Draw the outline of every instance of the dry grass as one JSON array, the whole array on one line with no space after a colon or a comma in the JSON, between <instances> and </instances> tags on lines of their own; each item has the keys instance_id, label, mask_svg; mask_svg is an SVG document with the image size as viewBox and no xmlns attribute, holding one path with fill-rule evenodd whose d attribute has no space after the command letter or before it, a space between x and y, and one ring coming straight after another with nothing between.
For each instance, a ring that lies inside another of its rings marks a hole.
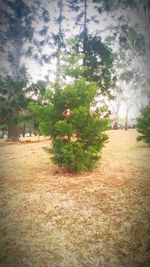
<instances>
[{"instance_id":1,"label":"dry grass","mask_svg":"<svg viewBox=\"0 0 150 267\"><path fill-rule=\"evenodd\" d=\"M132 130L127 131L109 131L110 140L103 151L102 158L97 169L90 173L79 175L72 175L54 166L50 161L49 155L41 148L50 144L48 140L37 142L24 142L15 144L11 143L0 144L0 160L1 164L0 177L0 267L121 267L150 267L150 213L149 209L150 205L150 167L149 163L150 155L150 148L145 145L136 142L136 131Z\"/></svg>"}]
</instances>

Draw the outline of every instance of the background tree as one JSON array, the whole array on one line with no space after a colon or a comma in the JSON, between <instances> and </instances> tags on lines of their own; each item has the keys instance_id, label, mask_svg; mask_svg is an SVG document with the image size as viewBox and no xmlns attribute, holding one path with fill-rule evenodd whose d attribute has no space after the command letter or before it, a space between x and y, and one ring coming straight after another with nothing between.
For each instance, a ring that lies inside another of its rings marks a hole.
<instances>
[{"instance_id":1,"label":"background tree","mask_svg":"<svg viewBox=\"0 0 150 267\"><path fill-rule=\"evenodd\" d=\"M94 0L97 9L101 17L106 11L108 16L108 24L103 31L108 30L108 33L111 29L112 43L118 42L126 48L126 50L130 50L132 53L132 57L136 57L135 58L136 63L140 70L144 75L147 86L147 90L149 90L149 80L150 74L149 72L150 68L149 64L150 60L150 9L149 0L133 0L129 1L123 0L115 1L107 0L109 1ZM112 24L109 23L110 18L112 19Z\"/></svg>"},{"instance_id":2,"label":"background tree","mask_svg":"<svg viewBox=\"0 0 150 267\"><path fill-rule=\"evenodd\" d=\"M118 129L119 125L118 126L119 122L119 115L120 109L122 102L122 89L123 89L121 85L121 87L117 86L116 86L114 99L109 102L110 104L110 105L112 112L112 121L113 125L112 126L114 130Z\"/></svg>"},{"instance_id":3,"label":"background tree","mask_svg":"<svg viewBox=\"0 0 150 267\"><path fill-rule=\"evenodd\" d=\"M1 41L0 47L1 55L3 63L3 67L7 67L7 74L12 76L15 79L24 78L26 73L25 70L25 56L31 57L35 59L41 59L37 56L37 52L43 53L40 49L40 42L36 40L40 37L36 35L38 34L40 35L39 26L36 19L40 20L40 25L44 28L47 26L42 24L46 24L49 20L49 16L47 10L42 6L41 1L31 1L31 2L24 0L13 0L15 1L5 0L7 1L1 0L1 16L0 20L1 24L1 31L0 35Z\"/></svg>"},{"instance_id":4,"label":"background tree","mask_svg":"<svg viewBox=\"0 0 150 267\"><path fill-rule=\"evenodd\" d=\"M30 11L30 6L26 5L24 1L17 1L19 0L12 1L6 0L8 1L2 1L1 10L1 22L2 26L1 37L2 42L1 43L1 50L3 53L4 60L9 62L10 65L9 74L13 75L14 78L17 79L24 76L25 75L23 66L21 63L22 54L24 50L23 49L23 44L25 40L27 40L31 41L33 34L33 29L31 24L31 20L33 15Z\"/></svg>"},{"instance_id":5,"label":"background tree","mask_svg":"<svg viewBox=\"0 0 150 267\"><path fill-rule=\"evenodd\" d=\"M18 122L19 117L19 113L21 109L25 108L27 104L27 99L25 95L25 89L27 85L27 80L21 80L19 79L15 80L13 79L9 76L4 76L6 77L1 76L0 79L0 119L1 125L5 125L7 126L8 134L8 138L14 141L17 141L19 137L19 130L18 126L19 120Z\"/></svg>"},{"instance_id":6,"label":"background tree","mask_svg":"<svg viewBox=\"0 0 150 267\"><path fill-rule=\"evenodd\" d=\"M52 63L52 67L48 66L49 70L48 69L48 74L46 77L49 82L50 80L50 76L53 72L55 78L59 79L61 75L61 71L62 55L64 50L66 46L66 34L69 30L67 25L68 19L65 12L68 6L67 5L67 1L60 0L54 1L55 0L50 0L49 3L47 10L51 17L51 20L49 24L49 28L47 32L46 30L43 35L45 36L45 39L48 46L53 48L52 50L48 49L47 55L44 55L46 59L50 59L50 62L49 60L45 63ZM51 5L53 5L54 10L51 10Z\"/></svg>"},{"instance_id":7,"label":"background tree","mask_svg":"<svg viewBox=\"0 0 150 267\"><path fill-rule=\"evenodd\" d=\"M23 79L14 79L10 76L0 76L0 119L1 125L5 125L7 127L8 133L8 138L11 140L15 141L19 140L19 125L21 122L25 124L25 123L30 121L35 128L37 128L36 123L32 117L29 113L28 114L27 107L32 98L32 101L40 102L40 100L45 89L45 82L43 81L38 81L37 83L29 85L27 80Z\"/></svg>"},{"instance_id":8,"label":"background tree","mask_svg":"<svg viewBox=\"0 0 150 267\"><path fill-rule=\"evenodd\" d=\"M28 87L28 91L30 95L30 96L27 107L25 111L25 117L23 114L22 119L22 120L25 124L27 121L28 128L30 129L30 133L34 133L35 135L40 134L39 129L39 125L41 121L45 119L45 111L42 106L44 100L44 96L46 92L46 85L47 85L46 81L42 80L40 80L35 83L33 83Z\"/></svg>"},{"instance_id":9,"label":"background tree","mask_svg":"<svg viewBox=\"0 0 150 267\"><path fill-rule=\"evenodd\" d=\"M63 32L62 28L63 14L63 0L58 0L59 15L57 20L58 24L58 33L57 37L58 37L56 41L57 43L57 60L56 67L57 65L56 73L56 77L59 78L60 66L60 60L61 52L61 48L63 45Z\"/></svg>"},{"instance_id":10,"label":"background tree","mask_svg":"<svg viewBox=\"0 0 150 267\"><path fill-rule=\"evenodd\" d=\"M24 0L16 0L12 1L8 0L4 1L2 0L1 7L1 18L0 18L2 27L1 28L1 44L0 48L2 55L3 61L3 66L7 66L7 71L3 77L0 77L1 80L0 85L1 93L0 98L1 104L0 108L1 120L6 123L8 130L8 138L14 140L18 140L19 128L19 114L26 106L28 101L26 93L27 86L29 79L29 74L23 62L26 55L31 56L31 44L34 40L35 26L33 26L33 22L36 22L37 15L40 19L39 12L38 14L40 8L40 11L43 15L41 21L41 25L44 18L45 23L47 22L48 18L46 20L45 9L41 7L41 3L38 1L34 1L30 3Z\"/></svg>"},{"instance_id":11,"label":"background tree","mask_svg":"<svg viewBox=\"0 0 150 267\"><path fill-rule=\"evenodd\" d=\"M130 1L121 1L120 3L122 7L128 9L132 18L127 28L127 22L122 28L122 33L126 42L136 56L139 61L140 65L142 62L142 65L145 76L149 84L149 80L150 74L149 72L150 68L150 19L150 7L149 0L141 0L143 1L135 0L137 1L134 0ZM144 52L145 57L143 58L142 59L143 63L140 58L141 52ZM124 22L125 20L125 14L124 16ZM126 18L126 23L127 21L127 16Z\"/></svg>"},{"instance_id":12,"label":"background tree","mask_svg":"<svg viewBox=\"0 0 150 267\"><path fill-rule=\"evenodd\" d=\"M116 90L114 90L113 95L115 96L113 100L110 101L111 108L113 111L115 116L114 117L115 122L114 125L115 126L117 125L118 117L118 113L121 107L123 107L125 111L125 128L127 131L128 127L129 113L131 109L132 108L136 109L140 107L141 109L141 105L144 105L144 101L146 97L146 91L145 89L147 85L142 71L141 73L140 71L136 64L135 59L131 50L126 48L126 46L124 42L120 43L119 47L118 52L116 55L114 63L114 67L113 69L116 74Z\"/></svg>"},{"instance_id":13,"label":"background tree","mask_svg":"<svg viewBox=\"0 0 150 267\"><path fill-rule=\"evenodd\" d=\"M78 53L82 52L84 55L83 62L83 66L87 67L87 71L83 74L85 78L90 81L95 81L99 87L99 89L102 94L111 95L110 92L114 84L114 80L111 72L113 61L113 55L111 49L107 47L107 45L102 41L101 37L94 33L90 33L89 28L90 30L90 21L97 23L99 22L92 15L88 15L88 9L92 7L87 5L90 3L86 0L79 0L75 1L69 1L70 7L73 10L77 12L77 14L75 18L76 24L80 26L80 33L75 37L79 39L79 44L77 48Z\"/></svg>"}]
</instances>

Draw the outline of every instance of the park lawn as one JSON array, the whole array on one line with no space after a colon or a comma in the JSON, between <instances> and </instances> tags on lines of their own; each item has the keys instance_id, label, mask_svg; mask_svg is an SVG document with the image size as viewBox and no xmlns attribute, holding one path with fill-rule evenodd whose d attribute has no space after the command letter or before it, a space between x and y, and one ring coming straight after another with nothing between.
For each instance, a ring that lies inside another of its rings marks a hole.
<instances>
[{"instance_id":1,"label":"park lawn","mask_svg":"<svg viewBox=\"0 0 150 267\"><path fill-rule=\"evenodd\" d=\"M102 157L97 167L93 172L75 175L68 172L55 166L51 163L50 156L44 151L43 147L49 146L50 141L42 139L38 142L35 138L30 141L26 142L22 138L21 143L5 143L1 142L0 147L0 260L0 267L97 267L146 267L150 266L150 153L150 147L142 143L137 143L136 138L137 134L135 130L120 130L116 131L108 131L109 141L103 150Z\"/></svg>"}]
</instances>

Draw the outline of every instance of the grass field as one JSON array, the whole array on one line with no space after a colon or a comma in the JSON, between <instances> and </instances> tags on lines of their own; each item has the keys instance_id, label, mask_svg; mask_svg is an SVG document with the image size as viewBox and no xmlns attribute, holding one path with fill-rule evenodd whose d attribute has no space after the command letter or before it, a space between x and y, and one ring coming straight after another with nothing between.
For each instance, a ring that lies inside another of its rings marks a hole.
<instances>
[{"instance_id":1,"label":"grass field","mask_svg":"<svg viewBox=\"0 0 150 267\"><path fill-rule=\"evenodd\" d=\"M59 169L51 163L49 156L42 148L49 145L50 141L42 139L38 143L34 140L26 142L16 143L5 143L1 142L0 147L0 260L0 267L146 267L150 266L150 148L143 143L136 143L136 136L137 134L135 130L119 130L108 132L110 139L103 151L102 158L97 167L93 172L77 175L68 173L61 169Z\"/></svg>"}]
</instances>

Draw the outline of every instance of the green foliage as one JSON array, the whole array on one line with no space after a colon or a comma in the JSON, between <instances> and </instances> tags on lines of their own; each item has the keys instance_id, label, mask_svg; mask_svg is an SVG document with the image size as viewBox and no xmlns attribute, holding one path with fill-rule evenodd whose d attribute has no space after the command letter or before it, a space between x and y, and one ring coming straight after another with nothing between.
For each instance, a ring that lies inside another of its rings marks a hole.
<instances>
[{"instance_id":1,"label":"green foliage","mask_svg":"<svg viewBox=\"0 0 150 267\"><path fill-rule=\"evenodd\" d=\"M54 162L61 166L63 166L72 171L77 172L83 172L92 169L95 165L96 162L99 158L97 154L97 150L95 149L91 146L85 148L84 144L81 140L73 142L63 142L59 140L55 140L53 144L53 147L50 152L54 154L53 159Z\"/></svg>"},{"instance_id":2,"label":"green foliage","mask_svg":"<svg viewBox=\"0 0 150 267\"><path fill-rule=\"evenodd\" d=\"M11 0L1 0L1 11L0 22L1 26L0 37L1 42L0 43L0 51L3 53L4 59L9 65L9 73L15 77L19 78L25 77L27 70L22 63L21 60L23 56L29 56L39 61L40 62L45 60L46 61L48 57L44 58L42 51L41 46L44 45L47 26L47 24L50 20L49 16L49 12L43 7L42 1L36 0L35 1L17 0L9 1ZM40 20L40 26L43 27L41 31L37 31L35 26L38 20ZM8 66L6 70L3 64L4 69L4 73L8 72ZM36 38L34 32L36 32L36 37L38 33L38 38ZM9 49L5 49L8 45Z\"/></svg>"},{"instance_id":3,"label":"green foliage","mask_svg":"<svg viewBox=\"0 0 150 267\"><path fill-rule=\"evenodd\" d=\"M138 117L137 122L137 130L140 134L137 138L138 141L143 141L148 144L150 145L150 102L149 105L148 105L141 110L141 115Z\"/></svg>"},{"instance_id":4,"label":"green foliage","mask_svg":"<svg viewBox=\"0 0 150 267\"><path fill-rule=\"evenodd\" d=\"M83 172L92 169L96 164L99 158L101 150L107 140L107 135L103 132L109 127L107 119L99 116L104 111L106 112L106 106L102 107L96 112L92 114L89 110L94 103L94 99L98 92L98 87L96 82L92 82L82 77L85 73L86 69L79 61L84 60L83 54L77 54L75 48L79 44L73 40L70 40L70 49L64 59L64 65L62 68L64 74L72 77L72 81L70 84L62 85L60 78L52 85L47 86L47 92L41 97L40 101L30 103L28 107L32 113L35 120L39 126L40 133L52 137L52 148L48 150L52 156L53 162L70 170L76 172ZM67 110L69 113L65 115Z\"/></svg>"},{"instance_id":5,"label":"green foliage","mask_svg":"<svg viewBox=\"0 0 150 267\"><path fill-rule=\"evenodd\" d=\"M39 129L40 123L43 123L43 128L44 126L44 124L47 119L48 121L49 116L50 108L46 108L40 104L39 104L35 102L31 101L30 103L29 101L28 108L27 106L30 116L30 121L33 125L34 129L37 131L41 130ZM48 125L47 126L48 128ZM46 132L46 129L45 130Z\"/></svg>"},{"instance_id":6,"label":"green foliage","mask_svg":"<svg viewBox=\"0 0 150 267\"><path fill-rule=\"evenodd\" d=\"M83 45L84 49L83 52L84 54L83 65L86 66L86 70L84 74L84 77L89 81L95 81L101 91L101 93L111 95L110 89L114 86L114 82L111 71L113 66L114 56L111 49L110 49L102 42L101 38L95 35L91 35L87 32L82 32L80 35L81 44L83 41Z\"/></svg>"},{"instance_id":7,"label":"green foliage","mask_svg":"<svg viewBox=\"0 0 150 267\"><path fill-rule=\"evenodd\" d=\"M0 76L0 122L1 126L6 125L7 129L14 126L22 128L24 127L24 124L29 125L31 129L38 130L41 116L45 116L45 110L43 110L43 107L39 104L40 102L45 91L46 86L45 82L39 80L36 84L28 85L28 80L26 79L15 79L10 76ZM35 101L30 102L33 96L36 97L36 103L39 103L35 107ZM34 109L35 116L34 117L32 110ZM28 105L28 109L27 111L27 107Z\"/></svg>"},{"instance_id":8,"label":"green foliage","mask_svg":"<svg viewBox=\"0 0 150 267\"><path fill-rule=\"evenodd\" d=\"M52 155L53 162L70 170L76 172L83 172L92 169L96 164L99 158L99 153L107 140L107 136L104 132L108 127L108 120L100 117L96 114L91 114L90 107L97 92L97 87L96 83L88 82L83 78L82 78L62 88L56 83L50 92L46 94L47 104L42 106L35 105L33 109L34 113L38 117L42 114L40 125L40 129L41 133L49 136L50 135L52 139L52 148L48 150ZM69 111L69 115L65 117L64 112L67 108Z\"/></svg>"},{"instance_id":9,"label":"green foliage","mask_svg":"<svg viewBox=\"0 0 150 267\"><path fill-rule=\"evenodd\" d=\"M62 53L63 64L62 64L61 68L60 68L63 74L64 75L68 77L68 76L72 78L77 79L83 77L87 71L87 66L85 66L84 67L83 62L85 55L80 51L79 53L79 39L77 36L76 39L72 38L69 38L67 41L67 53Z\"/></svg>"},{"instance_id":10,"label":"green foliage","mask_svg":"<svg viewBox=\"0 0 150 267\"><path fill-rule=\"evenodd\" d=\"M134 77L134 75L133 71L123 71L125 72L121 73L120 78L120 80L123 80L127 82L128 83L130 83L131 79L132 81Z\"/></svg>"},{"instance_id":11,"label":"green foliage","mask_svg":"<svg viewBox=\"0 0 150 267\"><path fill-rule=\"evenodd\" d=\"M119 38L119 42L122 47L127 51L130 47L129 44L129 40L133 47L136 52L141 56L143 56L145 52L145 42L142 34L138 32L139 31L135 28L131 27L130 28L128 24L124 24L122 27L122 32ZM128 40L127 41L127 37L128 39Z\"/></svg>"},{"instance_id":12,"label":"green foliage","mask_svg":"<svg viewBox=\"0 0 150 267\"><path fill-rule=\"evenodd\" d=\"M9 76L0 76L0 123L8 125L9 124L17 124L18 120L18 112L25 107L27 103L27 99L25 95L25 88L27 84L27 80L21 80L19 79L15 80Z\"/></svg>"}]
</instances>

